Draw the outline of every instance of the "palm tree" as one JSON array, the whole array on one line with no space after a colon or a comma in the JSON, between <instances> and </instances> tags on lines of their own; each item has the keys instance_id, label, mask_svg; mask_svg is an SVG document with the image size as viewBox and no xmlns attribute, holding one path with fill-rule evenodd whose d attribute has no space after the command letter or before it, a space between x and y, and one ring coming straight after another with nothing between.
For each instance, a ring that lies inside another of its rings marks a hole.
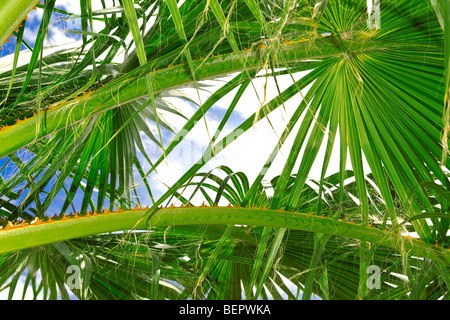
<instances>
[{"instance_id":1,"label":"palm tree","mask_svg":"<svg viewBox=\"0 0 450 320\"><path fill-rule=\"evenodd\" d=\"M9 289L9 299L15 294L21 276L26 280L22 293L46 299L71 298L70 290L79 299L285 299L440 299L449 297L450 275L447 154L449 63L450 0L403 0L363 1L188 0L178 3L174 0L123 0L93 11L91 0L80 0L81 16L55 8L55 1L18 0L0 3L0 43L12 34L17 50L7 58L10 66L0 72L0 155L1 161L0 201L0 288ZM213 169L214 159L228 152L262 122L278 135L273 146L265 136L256 136L267 154L255 177L225 164ZM201 124L207 128L207 145L175 182L159 193L154 176ZM54 13L81 19L80 40L69 46L50 48L43 46ZM33 48L23 39L27 13L36 6L43 15ZM253 93L259 102L238 124L233 119L240 102ZM209 127L207 115L223 100L229 99L223 113L214 112L218 125ZM286 121L273 121L276 111L285 113ZM93 30L94 20L105 23L101 31ZM272 98L265 89L270 82L276 89ZM319 168L319 178L310 177L314 168ZM29 46L29 53L20 51L21 43ZM334 162L338 170L330 175L329 168ZM263 93L255 86L258 81L264 85ZM26 54L26 63L19 65L19 58ZM186 105L195 106L194 112L187 111ZM211 79L222 85L210 87ZM181 129L173 124L182 121Z\"/></svg>"}]
</instances>

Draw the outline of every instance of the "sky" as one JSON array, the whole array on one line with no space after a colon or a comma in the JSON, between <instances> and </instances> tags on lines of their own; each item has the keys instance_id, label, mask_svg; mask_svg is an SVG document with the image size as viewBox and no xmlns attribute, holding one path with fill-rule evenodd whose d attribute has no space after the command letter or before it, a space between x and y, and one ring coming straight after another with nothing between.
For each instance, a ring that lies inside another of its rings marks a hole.
<instances>
[{"instance_id":1,"label":"sky","mask_svg":"<svg viewBox=\"0 0 450 320\"><path fill-rule=\"evenodd\" d=\"M268 116L270 122L266 119L260 121L206 165L201 171L206 172L220 165L226 165L235 171L242 171L248 176L250 183L255 179L275 146L287 122L301 100L301 95L306 93L308 87ZM184 140L158 168L158 175L151 175L150 182L156 196L161 195L193 164L198 160L209 141L208 137L212 136L218 126L223 115L230 104L237 88L214 105L205 116L208 128L201 120ZM260 108L262 102L266 102L275 96L277 92L273 81L268 82L263 78L253 82L254 89L250 86L238 104L230 119L229 123L218 138L222 138ZM63 15L55 14L51 21L49 35L44 44L45 48L69 44L80 39L81 35L70 33L70 30L81 30L81 23L80 19L63 20ZM27 27L24 34L24 39L32 48L38 30L43 10L39 9L36 11L32 10L28 17ZM268 180L280 173L293 142L295 134L288 138L271 168L267 173ZM192 103L168 96L167 100L174 104L185 113L188 117L196 111L197 107ZM80 12L79 1L61 0L56 0L56 7L76 14ZM143 136L145 145L152 157L157 160L161 153L149 139ZM200 101L194 89L185 89L184 92L189 94L191 98L199 102L204 102L211 93L201 92ZM283 76L278 79L281 91L293 83L290 76ZM10 54L14 51L15 42L5 45L0 52L0 57ZM176 130L180 130L184 124L181 118L174 117L169 120ZM331 161L328 173L338 172L339 161ZM208 81L212 91L225 83L221 81ZM319 178L321 169L321 164L311 172L311 178ZM21 59L26 62L29 51L22 45ZM94 22L94 32L100 31L103 27L102 22ZM100 1L93 0L93 10L102 9ZM317 163L321 163L325 150L324 144L319 154ZM151 168L146 161L142 161L144 172ZM7 292L0 292L0 300L6 298ZM0 60L0 71L4 65L6 57ZM295 74L296 81L306 73ZM16 298L21 298L21 293L19 289ZM299 122L293 131L298 131ZM107 6L112 2L106 1ZM234 77L230 75L226 78Z\"/></svg>"}]
</instances>

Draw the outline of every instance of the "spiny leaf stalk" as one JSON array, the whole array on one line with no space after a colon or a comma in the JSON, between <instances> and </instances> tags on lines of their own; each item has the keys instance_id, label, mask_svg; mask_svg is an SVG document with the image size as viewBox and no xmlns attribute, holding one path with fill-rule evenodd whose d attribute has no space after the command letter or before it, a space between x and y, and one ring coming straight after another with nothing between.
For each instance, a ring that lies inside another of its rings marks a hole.
<instances>
[{"instance_id":1,"label":"spiny leaf stalk","mask_svg":"<svg viewBox=\"0 0 450 320\"><path fill-rule=\"evenodd\" d=\"M363 226L355 223L307 213L289 212L282 209L274 210L263 208L247 208L224 206L203 207L183 206L177 207L159 208L150 215L148 209L137 208L130 210L105 211L97 213L62 215L44 219L37 218L29 223L23 221L14 225L10 224L0 230L0 253L9 252L39 245L82 237L90 235L125 230L145 230L151 227L161 227L183 225L223 224L228 225L233 224L267 226L317 232L332 235L351 238L405 251L415 255L426 257L434 261L450 266L450 250L423 242L417 239L403 236L392 231L380 230L370 226Z\"/></svg>"}]
</instances>

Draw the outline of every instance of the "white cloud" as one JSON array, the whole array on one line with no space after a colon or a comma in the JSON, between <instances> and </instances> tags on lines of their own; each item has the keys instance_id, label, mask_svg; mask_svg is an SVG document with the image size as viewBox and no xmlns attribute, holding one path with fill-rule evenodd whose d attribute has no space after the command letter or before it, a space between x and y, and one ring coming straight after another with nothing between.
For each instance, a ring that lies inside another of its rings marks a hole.
<instances>
[{"instance_id":1,"label":"white cloud","mask_svg":"<svg viewBox=\"0 0 450 320\"><path fill-rule=\"evenodd\" d=\"M37 9L39 10L31 10L27 17L28 21L27 20L26 25L24 33L23 38L28 44L33 45L35 41L39 28L40 22L42 18L43 14L43 10L41 9ZM36 27L32 28L31 29L30 25L34 25Z\"/></svg>"},{"instance_id":2,"label":"white cloud","mask_svg":"<svg viewBox=\"0 0 450 320\"><path fill-rule=\"evenodd\" d=\"M306 94L308 87L268 115L266 119L262 119L220 153L200 170L206 172L218 166L223 165L229 166L232 170L244 172L249 179L250 183L257 177L271 153L277 145L279 139L292 115L302 100L302 95ZM228 108L237 90L237 88L216 103L206 115L208 128L207 132L203 118L194 128L185 139L158 168L158 178L169 186L176 182L201 156L222 118L221 114ZM236 107L234 115L230 121L234 126L227 126L225 131L221 133L217 141L223 138L243 121L259 109L260 105L253 88L249 85L241 100ZM270 179L280 174L291 149L301 121L306 113L305 111L295 126L266 174L266 178ZM259 97L266 97L266 103L278 94L274 81L269 79L264 89L265 78L253 81ZM328 131L326 132L316 160L308 177L316 179L320 178L325 151ZM335 142L335 148L326 175L339 171L339 152L338 148L339 136ZM189 118L198 108L186 102L174 99L166 98L186 112ZM290 77L291 76L278 77L279 90L283 90L294 83ZM169 117L172 125L179 131L184 124L184 120ZM297 171L305 151L303 146L293 172ZM217 90L224 82L220 81L209 81L209 83L218 85L210 90ZM197 100L196 92L189 88L188 93L192 99ZM294 75L296 81L306 73ZM207 96L202 93L201 102L206 101ZM159 185L158 189L162 192L168 189ZM229 75L226 79L228 80L236 75Z\"/></svg>"},{"instance_id":3,"label":"white cloud","mask_svg":"<svg viewBox=\"0 0 450 320\"><path fill-rule=\"evenodd\" d=\"M50 21L48 37L44 41L44 46L52 46L70 43L75 41L75 35L70 33L71 30L81 30L81 18L72 18L54 13ZM44 9L37 8L39 10L32 10L28 16L28 20L27 24L29 27L25 29L24 36L24 40L31 45L33 46L38 32ZM79 2L67 0L57 0L55 4L56 8L62 9L75 15L80 15L80 7ZM104 28L104 23L100 21L94 20L94 26L93 31L98 32ZM103 9L100 1L92 1L92 11ZM113 3L107 2L111 5ZM31 29L30 26L34 26Z\"/></svg>"}]
</instances>

